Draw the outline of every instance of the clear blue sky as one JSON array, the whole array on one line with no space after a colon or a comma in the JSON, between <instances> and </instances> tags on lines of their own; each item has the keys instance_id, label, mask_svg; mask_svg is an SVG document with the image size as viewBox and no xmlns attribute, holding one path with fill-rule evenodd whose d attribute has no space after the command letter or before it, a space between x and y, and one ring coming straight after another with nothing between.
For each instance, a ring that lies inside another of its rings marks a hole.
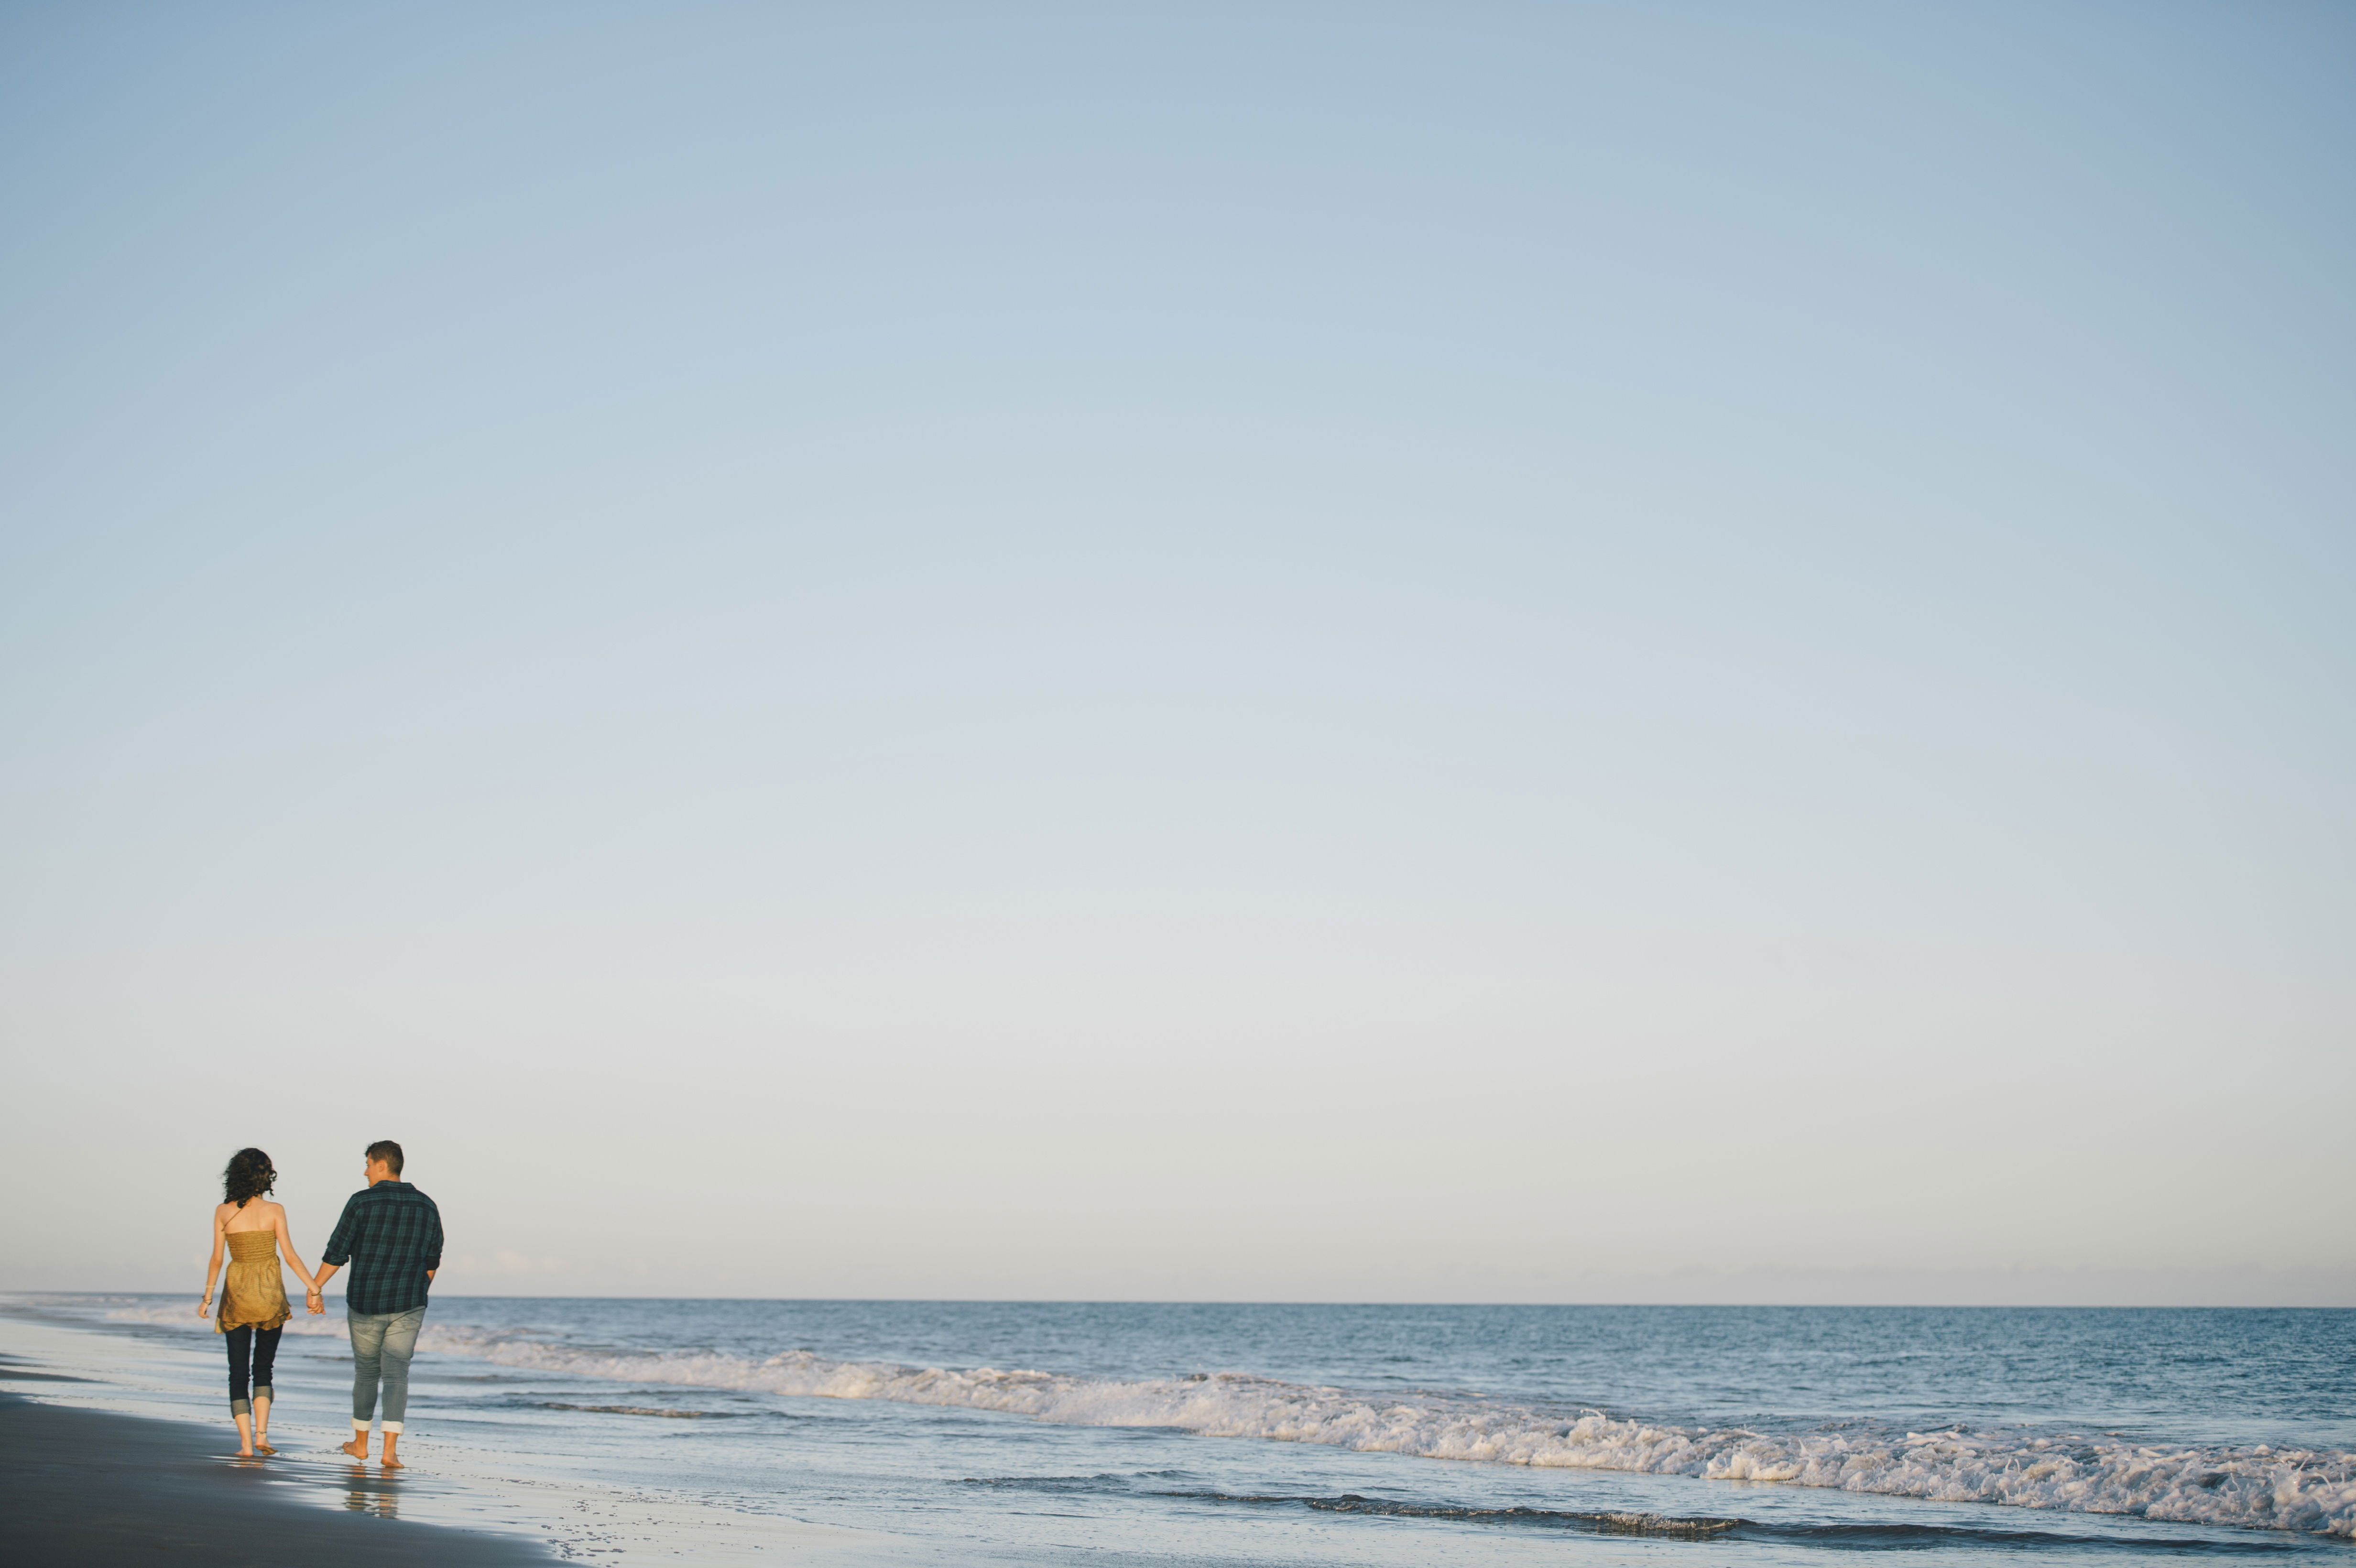
<instances>
[{"instance_id":1,"label":"clear blue sky","mask_svg":"<svg viewBox=\"0 0 2356 1568\"><path fill-rule=\"evenodd\" d=\"M0 1216L0 1285L197 1285L206 1183L238 1144L271 1149L313 1250L369 1137L397 1136L453 1218L453 1290L1523 1299L2356 1299L2356 11L2330 4L1864 5L13 5L0 12L0 1029L11 1087L0 1180L71 1200Z\"/></svg>"}]
</instances>

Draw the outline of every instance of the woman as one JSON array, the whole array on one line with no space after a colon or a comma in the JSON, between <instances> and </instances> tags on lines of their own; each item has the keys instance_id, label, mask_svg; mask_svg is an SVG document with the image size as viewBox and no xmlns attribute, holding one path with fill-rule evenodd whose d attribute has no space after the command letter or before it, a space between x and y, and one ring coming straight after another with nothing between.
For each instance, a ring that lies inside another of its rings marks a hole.
<instances>
[{"instance_id":1,"label":"woman","mask_svg":"<svg viewBox=\"0 0 2356 1568\"><path fill-rule=\"evenodd\" d=\"M250 1147L233 1155L223 1173L225 1198L214 1213L212 1250L199 1317L209 1312L225 1248L230 1257L220 1310L214 1317L217 1331L227 1336L230 1406L241 1441L240 1457L277 1452L266 1442L274 1357L283 1327L291 1316L277 1257L280 1248L309 1291L314 1279L293 1247L283 1206L265 1198L277 1176L267 1154Z\"/></svg>"}]
</instances>

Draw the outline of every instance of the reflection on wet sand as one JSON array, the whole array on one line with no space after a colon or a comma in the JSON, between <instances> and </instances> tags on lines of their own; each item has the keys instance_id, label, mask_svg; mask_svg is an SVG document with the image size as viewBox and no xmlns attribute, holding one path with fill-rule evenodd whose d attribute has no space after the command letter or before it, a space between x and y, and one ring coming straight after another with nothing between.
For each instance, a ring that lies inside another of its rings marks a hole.
<instances>
[{"instance_id":1,"label":"reflection on wet sand","mask_svg":"<svg viewBox=\"0 0 2356 1568\"><path fill-rule=\"evenodd\" d=\"M347 1480L345 1504L348 1510L386 1519L398 1518L398 1481L392 1477L375 1475L355 1466Z\"/></svg>"}]
</instances>

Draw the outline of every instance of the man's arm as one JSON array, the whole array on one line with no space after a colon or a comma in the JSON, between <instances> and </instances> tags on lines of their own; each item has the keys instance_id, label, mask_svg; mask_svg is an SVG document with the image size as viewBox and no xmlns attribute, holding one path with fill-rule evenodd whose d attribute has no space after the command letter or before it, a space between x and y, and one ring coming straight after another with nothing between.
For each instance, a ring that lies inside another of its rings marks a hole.
<instances>
[{"instance_id":1,"label":"man's arm","mask_svg":"<svg viewBox=\"0 0 2356 1568\"><path fill-rule=\"evenodd\" d=\"M349 1262L355 1225L355 1211L361 1195L356 1194L349 1198L322 1253L322 1266L315 1275L309 1295L316 1297L322 1295L327 1283L341 1267Z\"/></svg>"},{"instance_id":2,"label":"man's arm","mask_svg":"<svg viewBox=\"0 0 2356 1568\"><path fill-rule=\"evenodd\" d=\"M424 1244L425 1275L429 1282L433 1281L441 1264L444 1243L444 1233L437 1205L432 1205L429 1199L428 1218Z\"/></svg>"}]
</instances>

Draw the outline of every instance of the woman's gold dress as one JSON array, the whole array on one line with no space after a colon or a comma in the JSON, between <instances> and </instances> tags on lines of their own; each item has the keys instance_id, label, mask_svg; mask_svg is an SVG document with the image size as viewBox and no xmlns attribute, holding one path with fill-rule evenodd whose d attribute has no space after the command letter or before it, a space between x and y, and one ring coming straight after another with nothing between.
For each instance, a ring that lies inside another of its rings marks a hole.
<instances>
[{"instance_id":1,"label":"woman's gold dress","mask_svg":"<svg viewBox=\"0 0 2356 1568\"><path fill-rule=\"evenodd\" d=\"M230 1259L223 1283L222 1299L215 1319L216 1333L224 1333L235 1328L275 1329L290 1319L292 1313L284 1287L274 1229L227 1233Z\"/></svg>"}]
</instances>

